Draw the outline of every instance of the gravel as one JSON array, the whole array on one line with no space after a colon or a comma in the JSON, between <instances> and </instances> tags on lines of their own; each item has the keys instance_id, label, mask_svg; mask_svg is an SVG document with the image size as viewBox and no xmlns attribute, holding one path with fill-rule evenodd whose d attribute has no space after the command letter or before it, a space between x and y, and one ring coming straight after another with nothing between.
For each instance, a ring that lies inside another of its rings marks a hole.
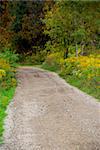
<instances>
[{"instance_id":1,"label":"gravel","mask_svg":"<svg viewBox=\"0 0 100 150\"><path fill-rule=\"evenodd\" d=\"M10 104L7 110L8 116L6 117L5 124L4 140L4 144L0 145L0 150L100 150L100 106L98 102L92 97L87 95L76 88L71 86L58 76L54 73L48 72L41 69L36 68L32 67L20 67L18 70L18 84L14 98Z\"/></svg>"}]
</instances>

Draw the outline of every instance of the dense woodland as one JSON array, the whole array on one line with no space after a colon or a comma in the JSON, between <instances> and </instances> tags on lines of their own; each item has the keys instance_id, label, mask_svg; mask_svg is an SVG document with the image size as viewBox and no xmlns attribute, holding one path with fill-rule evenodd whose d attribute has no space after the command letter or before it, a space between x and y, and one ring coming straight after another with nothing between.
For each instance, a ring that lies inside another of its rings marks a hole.
<instances>
[{"instance_id":1,"label":"dense woodland","mask_svg":"<svg viewBox=\"0 0 100 150\"><path fill-rule=\"evenodd\" d=\"M37 53L42 52L44 53L44 49L47 52L56 51L54 52L61 51L66 51L66 53L74 54L76 50L76 56L78 52L79 53L83 54L81 55L86 55L97 52L97 54L100 47L99 39L100 29L99 27L100 25L99 15L100 17L100 3L97 1L63 1L65 0L57 1L52 1L54 0L46 1L37 1L33 0L35 1L0 1L0 51L4 51L4 49L11 49L12 51L16 51L16 53L22 54L19 56L26 56L33 55Z\"/></svg>"},{"instance_id":2,"label":"dense woodland","mask_svg":"<svg viewBox=\"0 0 100 150\"><path fill-rule=\"evenodd\" d=\"M30 56L43 51L46 42L49 38L48 36L44 34L44 24L42 20L45 16L45 13L52 7L54 2L52 1L1 1L0 10L1 17L0 22L0 34L1 32L0 39L0 51L4 51L4 49L10 49L10 50L15 52L18 53L21 58L20 60L24 59L24 56Z\"/></svg>"},{"instance_id":3,"label":"dense woodland","mask_svg":"<svg viewBox=\"0 0 100 150\"><path fill-rule=\"evenodd\" d=\"M89 94L94 96L99 99L100 97L100 81L99 77L100 73L100 54L99 56L100 48L100 3L98 0L92 1L84 1L78 0L74 1L60 0L45 0L21 1L11 0L13 1L5 0L1 0L0 3L0 136L2 136L3 131L2 127L6 108L10 100L13 95L17 82L15 76L16 70L16 66L21 65L41 65L42 68L57 72L71 84L81 89Z\"/></svg>"}]
</instances>

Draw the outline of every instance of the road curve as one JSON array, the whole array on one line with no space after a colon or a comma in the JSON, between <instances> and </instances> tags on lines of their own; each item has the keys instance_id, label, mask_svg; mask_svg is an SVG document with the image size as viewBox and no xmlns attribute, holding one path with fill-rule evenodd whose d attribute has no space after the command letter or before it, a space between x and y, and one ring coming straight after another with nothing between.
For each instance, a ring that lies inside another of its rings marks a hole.
<instances>
[{"instance_id":1,"label":"road curve","mask_svg":"<svg viewBox=\"0 0 100 150\"><path fill-rule=\"evenodd\" d=\"M4 144L0 146L0 150L100 150L100 110L100 106L98 102L92 97L85 94L79 90L73 87L68 84L56 74L32 67L20 67L18 70L18 86L14 98L10 104L7 110L8 115L5 121Z\"/></svg>"}]
</instances>

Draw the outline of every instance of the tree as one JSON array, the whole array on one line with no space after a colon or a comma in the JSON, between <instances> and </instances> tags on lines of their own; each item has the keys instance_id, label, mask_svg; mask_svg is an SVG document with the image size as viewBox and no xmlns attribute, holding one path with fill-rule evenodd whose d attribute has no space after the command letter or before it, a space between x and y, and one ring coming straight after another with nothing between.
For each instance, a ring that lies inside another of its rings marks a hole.
<instances>
[{"instance_id":1,"label":"tree","mask_svg":"<svg viewBox=\"0 0 100 150\"><path fill-rule=\"evenodd\" d=\"M13 20L13 17L10 16L8 6L8 2L6 1L0 1L0 34L1 32L0 37L0 50L2 50L2 47L10 47L11 45L11 37L12 39L13 31L12 33L9 29Z\"/></svg>"},{"instance_id":2,"label":"tree","mask_svg":"<svg viewBox=\"0 0 100 150\"><path fill-rule=\"evenodd\" d=\"M54 6L45 16L44 23L45 21L46 26L44 31L45 33L46 34L50 36L51 42L49 42L49 47L51 48L52 46L52 50L50 51L62 51L60 50L66 51L67 48L67 52L68 54L69 47L72 46L76 47L76 50L77 56L80 51L78 51L78 47L82 48L81 49L81 54L86 53L88 53L88 49L92 49L94 50L98 48L96 47L99 47L98 35L99 35L98 25L100 25L99 22L99 7L100 3L92 1L93 2L87 1L89 2L83 1L57 1ZM87 50L84 50L85 47L87 47ZM75 49L74 52L75 54Z\"/></svg>"},{"instance_id":3,"label":"tree","mask_svg":"<svg viewBox=\"0 0 100 150\"><path fill-rule=\"evenodd\" d=\"M38 46L36 47L40 46L41 48L41 39L43 39L44 38L42 32L43 31L42 29L43 23L42 25L41 17L43 17L43 13L42 8L43 10L44 2L42 1L17 1L13 3L11 1L10 4L11 9L12 7L11 14L13 14L15 17L15 19L12 24L12 31L14 31L14 35L12 39L13 46L12 44L12 46L16 48L18 53L20 53L24 54L28 52L29 53L36 53L37 49L34 47Z\"/></svg>"}]
</instances>

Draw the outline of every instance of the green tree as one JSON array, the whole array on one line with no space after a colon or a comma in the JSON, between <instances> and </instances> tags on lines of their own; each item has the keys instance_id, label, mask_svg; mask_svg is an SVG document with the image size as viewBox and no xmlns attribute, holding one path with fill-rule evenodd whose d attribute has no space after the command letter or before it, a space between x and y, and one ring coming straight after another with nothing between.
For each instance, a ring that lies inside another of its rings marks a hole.
<instances>
[{"instance_id":1,"label":"green tree","mask_svg":"<svg viewBox=\"0 0 100 150\"><path fill-rule=\"evenodd\" d=\"M78 48L81 48L81 54L86 53L88 53L88 50L84 50L85 46L87 49L91 49L95 50L98 46L99 48L98 34L99 36L99 27L98 29L99 23L99 9L100 3L96 1L95 2L93 1L88 2L84 1L57 1L52 9L45 15L45 19L43 21L45 22L46 26L44 32L46 34L50 36L50 40L52 41L47 44L46 45L46 49L49 49L50 46L51 51L56 51L61 50L66 51L67 48L67 52L68 54L69 47L73 46L74 48L74 54L76 48L76 56L79 53ZM52 50L51 48L52 46Z\"/></svg>"},{"instance_id":2,"label":"green tree","mask_svg":"<svg viewBox=\"0 0 100 150\"><path fill-rule=\"evenodd\" d=\"M7 1L0 1L0 52L3 48L4 47L10 47L11 45L11 40L13 33L13 32L9 30L10 27L12 23L13 19L14 18L10 16L9 9L8 8L9 6Z\"/></svg>"}]
</instances>

